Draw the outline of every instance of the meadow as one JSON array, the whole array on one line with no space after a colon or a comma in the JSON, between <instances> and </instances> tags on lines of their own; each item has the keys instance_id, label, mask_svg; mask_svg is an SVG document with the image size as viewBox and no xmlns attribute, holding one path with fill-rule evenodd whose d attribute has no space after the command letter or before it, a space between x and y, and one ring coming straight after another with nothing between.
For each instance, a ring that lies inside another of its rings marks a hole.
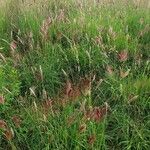
<instances>
[{"instance_id":1,"label":"meadow","mask_svg":"<svg viewBox=\"0 0 150 150\"><path fill-rule=\"evenodd\" d=\"M150 117L149 113L150 107L150 2L146 0L47 0L0 0L0 150L101 150L150 150Z\"/></svg>"}]
</instances>

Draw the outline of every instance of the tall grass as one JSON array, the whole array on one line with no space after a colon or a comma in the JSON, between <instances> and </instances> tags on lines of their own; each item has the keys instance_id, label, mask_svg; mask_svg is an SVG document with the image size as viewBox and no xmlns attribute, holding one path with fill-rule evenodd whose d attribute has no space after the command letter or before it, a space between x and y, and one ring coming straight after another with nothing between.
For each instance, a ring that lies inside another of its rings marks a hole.
<instances>
[{"instance_id":1,"label":"tall grass","mask_svg":"<svg viewBox=\"0 0 150 150\"><path fill-rule=\"evenodd\" d=\"M91 0L85 1L76 1L70 0L60 1L56 0L46 1L22 1L12 0L7 2L5 6L3 5L0 11L0 106L0 149L77 149L94 149L98 150L112 149L116 150L125 149L148 150L150 145L149 138L149 116L148 112L150 96L150 81L149 77L150 67L149 61L150 33L150 22L148 1L121 1L113 0L95 1Z\"/></svg>"}]
</instances>

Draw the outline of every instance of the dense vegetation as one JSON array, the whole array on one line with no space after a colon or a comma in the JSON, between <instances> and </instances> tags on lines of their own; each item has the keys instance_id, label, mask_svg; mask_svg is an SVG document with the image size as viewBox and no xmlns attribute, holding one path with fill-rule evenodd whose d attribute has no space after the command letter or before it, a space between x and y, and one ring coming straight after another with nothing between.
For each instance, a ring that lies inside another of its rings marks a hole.
<instances>
[{"instance_id":1,"label":"dense vegetation","mask_svg":"<svg viewBox=\"0 0 150 150\"><path fill-rule=\"evenodd\" d=\"M65 0L61 1L57 0L33 1L7 0L5 3L0 1L1 4L0 9L0 150L41 150L56 149L60 150L64 149L73 150L87 149L100 150L149 150L150 140L149 142L150 134L149 128L150 122L149 114L150 102L150 24L150 19L149 14L150 10L149 1L101 0L103 1L85 0L78 1L72 0Z\"/></svg>"}]
</instances>

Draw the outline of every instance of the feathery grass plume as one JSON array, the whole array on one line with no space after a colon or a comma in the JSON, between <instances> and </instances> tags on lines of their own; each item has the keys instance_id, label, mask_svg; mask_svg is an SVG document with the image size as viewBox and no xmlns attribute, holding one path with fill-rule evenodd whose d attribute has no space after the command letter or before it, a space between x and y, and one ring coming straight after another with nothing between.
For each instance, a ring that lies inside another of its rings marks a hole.
<instances>
[{"instance_id":1,"label":"feathery grass plume","mask_svg":"<svg viewBox=\"0 0 150 150\"><path fill-rule=\"evenodd\" d=\"M46 115L50 114L54 117L55 114L53 108L54 104L54 100L48 99L42 102L42 108L44 111L44 115Z\"/></svg>"},{"instance_id":2,"label":"feathery grass plume","mask_svg":"<svg viewBox=\"0 0 150 150\"><path fill-rule=\"evenodd\" d=\"M20 116L16 115L15 114L12 118L13 123L14 123L17 128L20 127L20 126L22 122L22 120Z\"/></svg>"},{"instance_id":3,"label":"feathery grass plume","mask_svg":"<svg viewBox=\"0 0 150 150\"><path fill-rule=\"evenodd\" d=\"M5 130L4 133L5 138L9 141L11 141L14 137L14 132L12 128L9 128Z\"/></svg>"},{"instance_id":4,"label":"feathery grass plume","mask_svg":"<svg viewBox=\"0 0 150 150\"><path fill-rule=\"evenodd\" d=\"M114 74L114 70L112 66L108 65L107 64L106 71L109 75L113 75Z\"/></svg>"},{"instance_id":5,"label":"feathery grass plume","mask_svg":"<svg viewBox=\"0 0 150 150\"><path fill-rule=\"evenodd\" d=\"M7 129L7 123L3 120L0 119L0 129L4 129L3 130Z\"/></svg>"},{"instance_id":6,"label":"feathery grass plume","mask_svg":"<svg viewBox=\"0 0 150 150\"><path fill-rule=\"evenodd\" d=\"M125 50L118 53L118 58L120 62L125 62L128 58L128 54L127 50Z\"/></svg>"},{"instance_id":7,"label":"feathery grass plume","mask_svg":"<svg viewBox=\"0 0 150 150\"><path fill-rule=\"evenodd\" d=\"M10 44L10 47L12 55L16 54L15 53L16 48L17 50L17 43L14 39Z\"/></svg>"},{"instance_id":8,"label":"feathery grass plume","mask_svg":"<svg viewBox=\"0 0 150 150\"><path fill-rule=\"evenodd\" d=\"M80 87L81 94L83 94L84 96L88 96L86 95L90 96L91 94L92 83L91 79L88 79L84 78L80 80L79 89Z\"/></svg>"},{"instance_id":9,"label":"feathery grass plume","mask_svg":"<svg viewBox=\"0 0 150 150\"><path fill-rule=\"evenodd\" d=\"M92 134L94 135L90 135L88 138L88 144L93 145L96 140L96 135Z\"/></svg>"},{"instance_id":10,"label":"feathery grass plume","mask_svg":"<svg viewBox=\"0 0 150 150\"><path fill-rule=\"evenodd\" d=\"M109 105L106 103L105 102L105 106L101 107L93 107L92 109L92 107L88 110L86 112L84 117L88 120L92 120L93 121L98 122L102 121L107 114L108 112Z\"/></svg>"},{"instance_id":11,"label":"feathery grass plume","mask_svg":"<svg viewBox=\"0 0 150 150\"><path fill-rule=\"evenodd\" d=\"M48 17L44 20L43 19L42 25L40 31L42 35L42 39L45 40L49 39L48 38L48 32L50 27L52 23L52 18L50 16Z\"/></svg>"},{"instance_id":12,"label":"feathery grass plume","mask_svg":"<svg viewBox=\"0 0 150 150\"><path fill-rule=\"evenodd\" d=\"M123 78L127 77L129 75L130 69L129 69L126 71L124 72L121 68L120 70L120 77Z\"/></svg>"},{"instance_id":13,"label":"feathery grass plume","mask_svg":"<svg viewBox=\"0 0 150 150\"><path fill-rule=\"evenodd\" d=\"M65 10L63 9L62 8L56 18L58 21L65 21Z\"/></svg>"},{"instance_id":14,"label":"feathery grass plume","mask_svg":"<svg viewBox=\"0 0 150 150\"><path fill-rule=\"evenodd\" d=\"M85 123L84 123L80 125L79 128L79 132L80 134L84 132L85 132L87 127Z\"/></svg>"},{"instance_id":15,"label":"feathery grass plume","mask_svg":"<svg viewBox=\"0 0 150 150\"><path fill-rule=\"evenodd\" d=\"M0 95L0 104L4 104L5 102L4 96L2 95Z\"/></svg>"}]
</instances>

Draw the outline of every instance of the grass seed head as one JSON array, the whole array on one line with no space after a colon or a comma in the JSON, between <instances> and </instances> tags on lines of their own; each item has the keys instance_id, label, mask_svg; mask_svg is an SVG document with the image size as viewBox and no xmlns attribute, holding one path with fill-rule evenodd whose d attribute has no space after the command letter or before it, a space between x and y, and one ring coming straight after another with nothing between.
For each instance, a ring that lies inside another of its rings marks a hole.
<instances>
[{"instance_id":1,"label":"grass seed head","mask_svg":"<svg viewBox=\"0 0 150 150\"><path fill-rule=\"evenodd\" d=\"M96 135L90 135L88 138L88 144L93 145L96 140Z\"/></svg>"},{"instance_id":2,"label":"grass seed head","mask_svg":"<svg viewBox=\"0 0 150 150\"><path fill-rule=\"evenodd\" d=\"M12 120L16 127L20 127L20 126L22 122L21 118L19 116L15 115L12 117Z\"/></svg>"},{"instance_id":3,"label":"grass seed head","mask_svg":"<svg viewBox=\"0 0 150 150\"><path fill-rule=\"evenodd\" d=\"M5 138L9 141L11 141L12 140L14 136L14 132L12 128L5 130L4 133Z\"/></svg>"},{"instance_id":4,"label":"grass seed head","mask_svg":"<svg viewBox=\"0 0 150 150\"><path fill-rule=\"evenodd\" d=\"M4 120L0 120L0 129L6 130L5 129L7 128L7 124Z\"/></svg>"},{"instance_id":5,"label":"grass seed head","mask_svg":"<svg viewBox=\"0 0 150 150\"><path fill-rule=\"evenodd\" d=\"M5 100L2 94L0 97L0 105L5 103Z\"/></svg>"},{"instance_id":6,"label":"grass seed head","mask_svg":"<svg viewBox=\"0 0 150 150\"><path fill-rule=\"evenodd\" d=\"M85 123L84 123L80 125L79 128L79 133L81 133L85 132L87 127Z\"/></svg>"},{"instance_id":7,"label":"grass seed head","mask_svg":"<svg viewBox=\"0 0 150 150\"><path fill-rule=\"evenodd\" d=\"M124 50L124 51L119 52L118 54L118 58L120 62L125 62L128 58L128 52Z\"/></svg>"}]
</instances>

